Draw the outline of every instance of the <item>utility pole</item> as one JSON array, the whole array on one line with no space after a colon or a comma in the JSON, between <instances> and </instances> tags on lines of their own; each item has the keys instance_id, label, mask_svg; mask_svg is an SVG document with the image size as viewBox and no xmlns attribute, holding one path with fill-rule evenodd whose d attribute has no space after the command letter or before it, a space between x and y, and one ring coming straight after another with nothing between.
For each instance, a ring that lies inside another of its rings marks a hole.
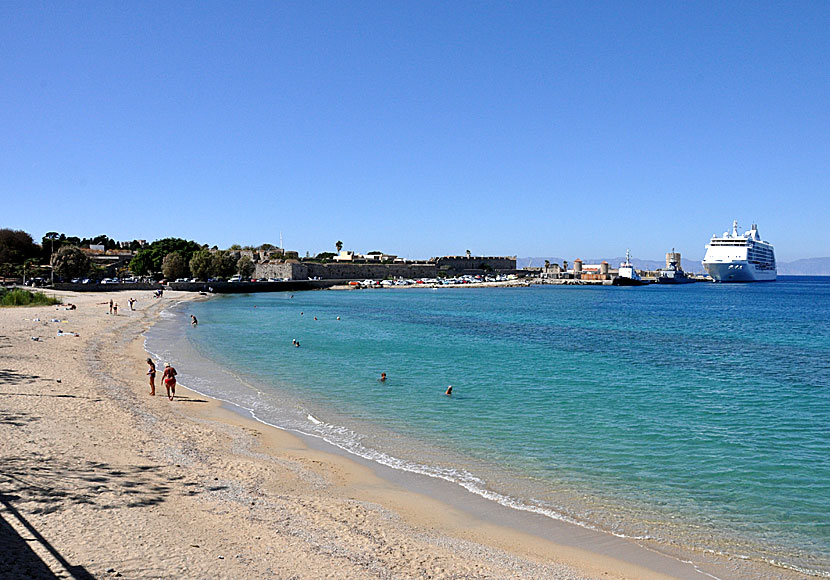
<instances>
[{"instance_id":1,"label":"utility pole","mask_svg":"<svg viewBox=\"0 0 830 580\"><path fill-rule=\"evenodd\" d=\"M51 269L51 285L54 286L54 241L59 238L59 234L56 232L49 232L44 236L49 239L51 243L50 265Z\"/></svg>"}]
</instances>

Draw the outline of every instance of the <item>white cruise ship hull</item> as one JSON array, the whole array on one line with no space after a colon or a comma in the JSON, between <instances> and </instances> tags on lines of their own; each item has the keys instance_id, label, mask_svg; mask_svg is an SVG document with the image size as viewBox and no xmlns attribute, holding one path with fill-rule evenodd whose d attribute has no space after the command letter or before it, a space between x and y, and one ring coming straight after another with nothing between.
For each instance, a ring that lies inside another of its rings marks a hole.
<instances>
[{"instance_id":1,"label":"white cruise ship hull","mask_svg":"<svg viewBox=\"0 0 830 580\"><path fill-rule=\"evenodd\" d=\"M760 269L746 261L718 262L708 262L704 261L702 265L715 282L747 282L774 281L778 278L776 270L764 270Z\"/></svg>"}]
</instances>

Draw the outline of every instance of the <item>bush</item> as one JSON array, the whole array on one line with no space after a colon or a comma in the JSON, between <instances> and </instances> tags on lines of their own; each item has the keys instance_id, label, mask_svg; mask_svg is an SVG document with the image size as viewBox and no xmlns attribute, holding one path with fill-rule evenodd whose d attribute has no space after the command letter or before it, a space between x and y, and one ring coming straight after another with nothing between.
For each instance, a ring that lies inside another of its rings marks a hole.
<instances>
[{"instance_id":1,"label":"bush","mask_svg":"<svg viewBox=\"0 0 830 580\"><path fill-rule=\"evenodd\" d=\"M14 289L9 291L4 291L0 290L0 306L29 306L52 305L61 304L62 301L52 296L48 296L42 292L33 292L21 289Z\"/></svg>"}]
</instances>

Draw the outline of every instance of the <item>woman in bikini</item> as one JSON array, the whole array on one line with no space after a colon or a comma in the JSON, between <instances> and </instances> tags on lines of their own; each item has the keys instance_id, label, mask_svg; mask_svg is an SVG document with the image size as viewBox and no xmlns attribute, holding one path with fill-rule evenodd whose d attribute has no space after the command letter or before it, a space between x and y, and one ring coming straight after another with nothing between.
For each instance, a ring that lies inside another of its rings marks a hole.
<instances>
[{"instance_id":1,"label":"woman in bikini","mask_svg":"<svg viewBox=\"0 0 830 580\"><path fill-rule=\"evenodd\" d=\"M156 368L154 363L151 358L147 358L146 362L150 366L146 374L149 376L150 391L150 395L153 396L155 395L155 384Z\"/></svg>"},{"instance_id":2,"label":"woman in bikini","mask_svg":"<svg viewBox=\"0 0 830 580\"><path fill-rule=\"evenodd\" d=\"M168 397L170 401L173 401L175 394L176 379L175 377L177 373L175 369L168 363L165 363L165 369L163 373L163 381L167 390Z\"/></svg>"}]
</instances>

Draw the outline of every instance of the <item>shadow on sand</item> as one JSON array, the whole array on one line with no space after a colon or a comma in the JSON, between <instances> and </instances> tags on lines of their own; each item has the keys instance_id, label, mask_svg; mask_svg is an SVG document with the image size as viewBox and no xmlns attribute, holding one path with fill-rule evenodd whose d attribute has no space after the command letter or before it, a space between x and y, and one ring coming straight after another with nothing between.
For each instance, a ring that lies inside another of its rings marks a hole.
<instances>
[{"instance_id":1,"label":"shadow on sand","mask_svg":"<svg viewBox=\"0 0 830 580\"><path fill-rule=\"evenodd\" d=\"M209 401L202 399L197 399L179 395L176 395L175 402L196 403L208 403Z\"/></svg>"},{"instance_id":2,"label":"shadow on sand","mask_svg":"<svg viewBox=\"0 0 830 580\"><path fill-rule=\"evenodd\" d=\"M14 456L0 457L0 579L43 578L73 578L77 580L94 578L84 567L71 565L36 529L26 518L82 506L87 509L103 510L147 507L164 502L172 494L171 482L182 477L170 478L161 473L161 466L145 465L115 466L100 462L76 461L35 455L26 457ZM39 545L58 562L46 563L34 549ZM16 416L5 421L11 425L27 419Z\"/></svg>"},{"instance_id":3,"label":"shadow on sand","mask_svg":"<svg viewBox=\"0 0 830 580\"><path fill-rule=\"evenodd\" d=\"M53 579L70 577L76 580L93 580L94 578L84 567L71 565L23 516L10 502L17 497L0 494L0 555L0 577L10 580L30 580ZM32 547L34 543L38 544L56 560L62 572L59 577ZM18 527L23 527L28 537L24 538L12 524L15 520Z\"/></svg>"}]
</instances>

